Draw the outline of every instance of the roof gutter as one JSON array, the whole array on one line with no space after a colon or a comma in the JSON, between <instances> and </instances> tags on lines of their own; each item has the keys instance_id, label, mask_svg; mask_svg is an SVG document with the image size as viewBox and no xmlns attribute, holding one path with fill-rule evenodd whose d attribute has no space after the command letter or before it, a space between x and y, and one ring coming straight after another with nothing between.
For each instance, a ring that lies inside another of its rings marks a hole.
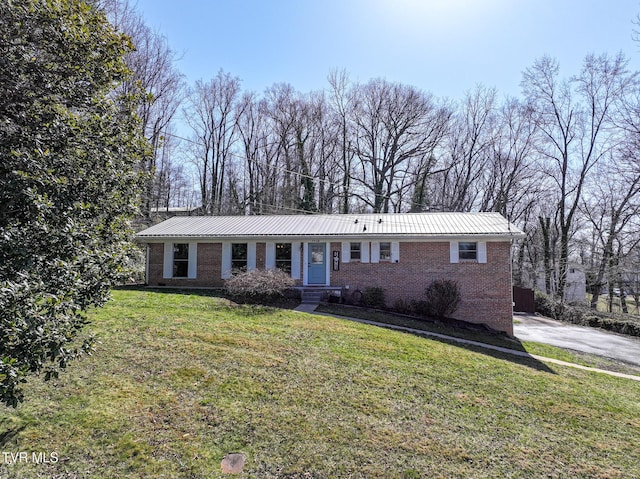
<instances>
[{"instance_id":1,"label":"roof gutter","mask_svg":"<svg viewBox=\"0 0 640 479\"><path fill-rule=\"evenodd\" d=\"M182 240L200 240L204 242L219 242L236 240L249 241L271 241L275 240L318 241L368 240L417 241L453 241L463 239L481 239L485 241L506 241L525 237L524 233L480 233L419 235L385 234L354 234L332 235L321 234L315 235L311 234L303 235L243 235L190 235L186 234L178 235L136 235L135 240L143 243Z\"/></svg>"}]
</instances>

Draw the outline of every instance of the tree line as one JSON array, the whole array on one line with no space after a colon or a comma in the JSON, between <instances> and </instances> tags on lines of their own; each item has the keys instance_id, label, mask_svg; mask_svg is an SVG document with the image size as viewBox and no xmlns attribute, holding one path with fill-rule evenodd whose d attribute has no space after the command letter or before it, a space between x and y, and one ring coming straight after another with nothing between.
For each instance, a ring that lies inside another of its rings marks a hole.
<instances>
[{"instance_id":1,"label":"tree line","mask_svg":"<svg viewBox=\"0 0 640 479\"><path fill-rule=\"evenodd\" d=\"M177 57L164 37L148 28L126 1L108 0L103 4L114 23L132 38L137 50L127 58L136 84L148 92L139 108L145 134L153 148L143 167L151 174L144 193L144 215L172 206L199 206L204 215L248 214L458 211L499 211L526 232L526 239L517 246L514 258L514 280L521 285L541 284L547 293L564 298L571 263L585 266L594 306L603 287L619 284L628 290L638 269L640 163L638 159L640 92L637 72L631 70L624 54L585 55L581 70L569 76L562 74L557 60L542 56L523 72L520 98L503 98L495 89L479 85L458 100L438 98L413 86L376 78L363 83L351 81L346 71L330 71L324 90L303 93L286 83L276 83L261 93L241 90L241 79L221 70L209 80L187 85L176 66ZM178 134L178 117L184 128Z\"/></svg>"},{"instance_id":2,"label":"tree line","mask_svg":"<svg viewBox=\"0 0 640 479\"><path fill-rule=\"evenodd\" d=\"M207 214L338 213L428 211L499 211L525 231L527 237L514 248L514 277L516 284L542 283L542 289L563 299L574 262L588 269L594 304L604 284L612 298L614 289L634 288L638 302L640 164L638 157L640 94L637 72L630 71L625 55L587 55L580 71L569 77L561 76L557 61L542 57L523 73L521 98L500 98L496 90L479 85L457 102L439 98L412 86L379 79L353 83L345 71L330 72L325 90L303 94L288 84L276 84L260 94L242 91L239 79L221 70L214 78L188 86L176 66L178 58L166 39L149 28L125 0L24 0L0 3L0 191L0 402L13 406L23 399L22 385L31 374L54 378L76 357L92 351L94 339L82 333L87 309L106 303L111 286L122 282L136 253L131 241L131 218L153 221L154 210L189 203ZM186 134L177 129L179 118L186 126Z\"/></svg>"}]
</instances>

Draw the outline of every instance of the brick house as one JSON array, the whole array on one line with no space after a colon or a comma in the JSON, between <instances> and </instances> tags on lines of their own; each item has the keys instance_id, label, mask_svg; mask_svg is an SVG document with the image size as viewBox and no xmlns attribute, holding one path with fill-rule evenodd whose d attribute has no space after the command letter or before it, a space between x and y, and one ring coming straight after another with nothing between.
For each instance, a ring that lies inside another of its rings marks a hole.
<instances>
[{"instance_id":1,"label":"brick house","mask_svg":"<svg viewBox=\"0 0 640 479\"><path fill-rule=\"evenodd\" d=\"M383 287L388 305L400 299L408 301L421 298L426 287L434 279L452 279L458 282L462 299L454 318L476 323L483 323L512 335L511 242L524 234L498 213L408 213L401 214L291 215L257 216L208 216L174 217L138 233L137 240L147 245L146 283L151 286L196 287L222 287L234 268L280 268L290 273L300 286L312 288L347 288L351 291L368 287Z\"/></svg>"}]
</instances>

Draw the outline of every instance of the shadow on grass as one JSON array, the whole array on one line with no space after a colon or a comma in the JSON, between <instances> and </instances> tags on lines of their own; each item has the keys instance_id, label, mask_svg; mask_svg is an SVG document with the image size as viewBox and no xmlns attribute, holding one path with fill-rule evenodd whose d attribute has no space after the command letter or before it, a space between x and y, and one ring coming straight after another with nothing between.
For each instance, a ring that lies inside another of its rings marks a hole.
<instances>
[{"instance_id":1,"label":"shadow on grass","mask_svg":"<svg viewBox=\"0 0 640 479\"><path fill-rule=\"evenodd\" d=\"M263 312L268 308L288 309L292 309L300 304L300 298L286 295L282 297L278 297L269 302L257 300L253 301L249 300L245 301L241 299L228 297L223 288L194 288L164 287L146 286L142 284L134 284L114 287L114 289L119 290L140 291L171 294L177 294L189 296L195 296L221 298L229 301L235 305L245 307L246 311L239 313L249 316Z\"/></svg>"},{"instance_id":2,"label":"shadow on grass","mask_svg":"<svg viewBox=\"0 0 640 479\"><path fill-rule=\"evenodd\" d=\"M2 449L6 446L13 442L13 441L18 435L26 426L24 425L14 427L10 427L5 429L6 425L4 421L0 421L0 449Z\"/></svg>"},{"instance_id":3,"label":"shadow on grass","mask_svg":"<svg viewBox=\"0 0 640 479\"><path fill-rule=\"evenodd\" d=\"M323 304L315 310L317 314L326 314L358 321L374 322L376 326L384 327L405 332L476 352L502 360L525 366L539 371L556 374L552 369L529 354L523 345L518 339L509 337L502 333L492 332L487 328L459 321L444 321L433 319L421 319L379 311L373 311L365 309Z\"/></svg>"},{"instance_id":4,"label":"shadow on grass","mask_svg":"<svg viewBox=\"0 0 640 479\"><path fill-rule=\"evenodd\" d=\"M548 367L544 362L540 361L529 354L524 348L520 341L514 339L514 345L509 348L504 348L511 351L504 351L497 349L492 349L493 345L485 343L483 346L466 343L463 343L455 339L446 339L435 337L431 335L423 335L416 333L421 336L434 340L455 346L460 347L498 359L504 360L531 368L535 370L552 374L557 374L554 370Z\"/></svg>"},{"instance_id":5,"label":"shadow on grass","mask_svg":"<svg viewBox=\"0 0 640 479\"><path fill-rule=\"evenodd\" d=\"M114 287L114 290L151 292L172 294L191 295L209 297L220 297L224 298L225 296L222 288L190 288L168 287L161 287L147 286L143 284L129 284L127 285L122 285Z\"/></svg>"},{"instance_id":6,"label":"shadow on grass","mask_svg":"<svg viewBox=\"0 0 640 479\"><path fill-rule=\"evenodd\" d=\"M315 311L320 314L334 315L343 318L378 322L380 326L398 329L409 333L455 346L467 349L499 359L505 360L540 371L557 374L545 364L530 355L519 340L508 337L501 333L492 332L482 326L455 320L420 319L378 310L334 304L322 304ZM149 291L161 293L191 295L229 299L222 289L203 288L150 287L143 285L126 285L114 289ZM299 304L300 300L286 297L269 304L244 303L243 313L247 316L263 313L269 308L292 309Z\"/></svg>"}]
</instances>

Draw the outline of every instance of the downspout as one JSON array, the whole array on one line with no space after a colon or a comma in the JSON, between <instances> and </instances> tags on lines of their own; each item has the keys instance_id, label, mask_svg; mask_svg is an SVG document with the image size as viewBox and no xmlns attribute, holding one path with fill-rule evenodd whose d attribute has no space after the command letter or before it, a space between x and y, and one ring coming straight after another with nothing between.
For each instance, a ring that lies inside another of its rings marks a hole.
<instances>
[{"instance_id":1,"label":"downspout","mask_svg":"<svg viewBox=\"0 0 640 479\"><path fill-rule=\"evenodd\" d=\"M509 263L510 273L509 278L510 276L510 285L511 285L510 289L511 309L511 332L510 336L514 338L513 327L513 314L515 306L514 298L513 293L513 250L514 242L513 233L511 230L511 222L507 217L508 225L508 229L510 237Z\"/></svg>"}]
</instances>

